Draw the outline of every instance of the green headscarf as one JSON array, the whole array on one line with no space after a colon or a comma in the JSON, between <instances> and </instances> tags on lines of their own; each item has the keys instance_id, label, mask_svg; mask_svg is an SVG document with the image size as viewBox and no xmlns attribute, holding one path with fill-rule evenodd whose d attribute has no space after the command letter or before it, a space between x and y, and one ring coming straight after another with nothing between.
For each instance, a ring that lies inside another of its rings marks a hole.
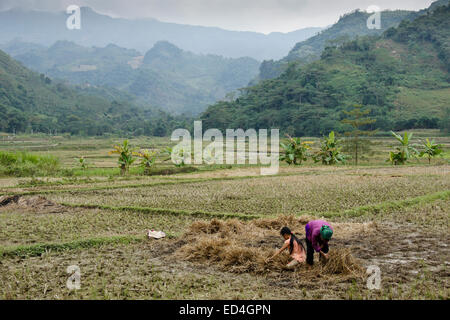
<instances>
[{"instance_id":1,"label":"green headscarf","mask_svg":"<svg viewBox=\"0 0 450 320\"><path fill-rule=\"evenodd\" d=\"M332 238L333 232L331 228L327 225L323 225L321 229L320 233L323 239L328 241L329 240Z\"/></svg>"}]
</instances>

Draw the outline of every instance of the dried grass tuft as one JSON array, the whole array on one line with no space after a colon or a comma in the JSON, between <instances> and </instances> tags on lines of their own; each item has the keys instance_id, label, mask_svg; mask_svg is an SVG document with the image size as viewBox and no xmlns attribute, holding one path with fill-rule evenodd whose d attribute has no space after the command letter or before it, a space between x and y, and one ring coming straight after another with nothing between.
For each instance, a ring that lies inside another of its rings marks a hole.
<instances>
[{"instance_id":1,"label":"dried grass tuft","mask_svg":"<svg viewBox=\"0 0 450 320\"><path fill-rule=\"evenodd\" d=\"M350 249L346 248L340 248L336 250L330 251L330 256L328 261L323 264L319 264L321 268L321 272L326 274L330 274L359 275L363 270L363 269L356 259L352 255Z\"/></svg>"},{"instance_id":2,"label":"dried grass tuft","mask_svg":"<svg viewBox=\"0 0 450 320\"><path fill-rule=\"evenodd\" d=\"M224 239L217 236L206 236L204 235L197 238L195 242L190 242L178 249L176 253L177 256L191 262L203 264L214 263L223 271L238 273L259 273L271 270L279 270L283 269L290 259L287 255L279 257L269 265L265 263L266 259L273 255L274 249L250 247L243 244L235 240Z\"/></svg>"},{"instance_id":3,"label":"dried grass tuft","mask_svg":"<svg viewBox=\"0 0 450 320\"><path fill-rule=\"evenodd\" d=\"M188 237L197 236L200 234L209 234L207 235L218 234L222 236L222 237L226 236L230 236L233 234L242 233L242 229L244 225L237 219L233 219L225 221L214 219L208 222L204 221L198 221L193 223L189 228L185 236Z\"/></svg>"},{"instance_id":4,"label":"dried grass tuft","mask_svg":"<svg viewBox=\"0 0 450 320\"><path fill-rule=\"evenodd\" d=\"M289 226L293 230L299 231L301 233L304 229L305 225L310 221L319 218L312 216L308 215L304 215L299 217L295 217L291 215L290 216L282 215L274 219L260 219L252 221L251 223L256 226L260 228L274 230L281 230L281 228L285 226Z\"/></svg>"},{"instance_id":5,"label":"dried grass tuft","mask_svg":"<svg viewBox=\"0 0 450 320\"><path fill-rule=\"evenodd\" d=\"M291 259L287 253L283 254L269 262L265 261L274 254L275 248L279 248L283 242L278 233L280 228L285 225L298 229L304 226L306 219L300 219L290 216L283 216L276 219L263 219L247 222L236 220L221 221L216 219L208 222L200 221L193 223L185 235L186 243L177 250L175 255L180 258L197 264L214 264L223 271L237 273L254 273L259 274L286 270L286 265ZM358 278L362 276L363 269L358 261L352 255L349 248L333 248L330 252L330 259L325 263L316 261L315 266L300 265L296 270L296 275L303 279L318 277Z\"/></svg>"}]
</instances>

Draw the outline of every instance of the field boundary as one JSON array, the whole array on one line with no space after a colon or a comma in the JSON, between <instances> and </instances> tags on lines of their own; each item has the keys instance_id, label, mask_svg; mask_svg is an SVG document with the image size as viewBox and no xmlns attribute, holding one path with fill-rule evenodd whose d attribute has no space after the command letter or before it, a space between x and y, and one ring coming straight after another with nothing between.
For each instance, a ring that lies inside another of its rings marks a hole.
<instances>
[{"instance_id":1,"label":"field boundary","mask_svg":"<svg viewBox=\"0 0 450 320\"><path fill-rule=\"evenodd\" d=\"M310 171L291 173L282 173L275 175L256 175L240 176L222 177L200 178L182 178L175 176L154 176L155 178L159 178L165 180L160 182L140 184L126 184L122 185L85 188L81 188L73 190L65 189L55 189L18 192L6 192L4 195L12 196L17 195L22 196L44 194L71 193L79 193L104 190L112 190L130 188L141 188L165 185L170 185L209 182L214 181L228 181L241 180L265 178L288 177L292 176L315 175L326 175L331 173L329 172L319 172L312 170L315 168L310 168ZM20 186L9 186L1 188L0 190L17 189L21 188ZM108 181L95 181L88 183L80 183L84 185L105 183ZM341 167L343 168L337 172L343 172L353 170L353 168ZM81 185L77 184L64 183L59 186ZM22 188L37 188L42 186L26 186ZM370 169L376 169L379 167L366 167ZM195 172L193 173L186 173L186 175L190 174L199 173ZM215 170L211 170L212 173Z\"/></svg>"},{"instance_id":2,"label":"field boundary","mask_svg":"<svg viewBox=\"0 0 450 320\"><path fill-rule=\"evenodd\" d=\"M82 188L73 190L67 189L57 190L59 189L47 190L37 191L14 192L4 193L4 195L11 196L15 196L44 195L48 194L71 193L80 193L96 191L107 190L128 189L147 188L157 186L172 185L183 184L198 183L216 181L228 181L266 178L285 177L291 176L304 175L297 173L287 173L269 176L271 175L263 176L265 175L243 176L226 177L208 178L187 179L179 178L165 178L169 181L164 181L152 183L144 184L135 184L112 186L108 186L89 188Z\"/></svg>"},{"instance_id":3,"label":"field boundary","mask_svg":"<svg viewBox=\"0 0 450 320\"><path fill-rule=\"evenodd\" d=\"M321 214L325 217L359 217L368 214L373 214L375 215L381 213L382 211L389 210L401 209L406 207L410 207L415 205L429 203L433 202L437 200L450 200L450 190L446 190L438 192L401 200L389 201L382 202L377 204L367 205L341 211L333 212L328 212Z\"/></svg>"},{"instance_id":4,"label":"field boundary","mask_svg":"<svg viewBox=\"0 0 450 320\"><path fill-rule=\"evenodd\" d=\"M242 220L252 220L267 217L262 215L255 215L240 213L216 212L209 212L198 210L194 211L182 210L170 209L158 208L146 207L124 206L118 206L120 207L95 204L81 204L63 203L58 204L68 207L75 208L98 209L116 211L132 211L149 214L162 214L181 215L197 217L203 217L220 218L229 219L236 218Z\"/></svg>"},{"instance_id":5,"label":"field boundary","mask_svg":"<svg viewBox=\"0 0 450 320\"><path fill-rule=\"evenodd\" d=\"M145 240L144 236L129 236L118 236L93 238L60 243L45 243L29 245L23 245L7 247L0 247L0 258L7 257L12 257L16 256L23 257L39 256L47 252L52 252L50 251L59 252L69 250L83 249L102 246L102 245L113 244L128 244L141 242Z\"/></svg>"},{"instance_id":6,"label":"field boundary","mask_svg":"<svg viewBox=\"0 0 450 320\"><path fill-rule=\"evenodd\" d=\"M0 193L0 195L14 196L16 195L21 196L44 195L49 194L72 193L72 194L106 190L149 188L158 186L184 184L192 184L217 181L235 181L253 179L258 179L284 177L311 175L313 174L318 175L325 175L335 173L333 172L316 172L313 167L310 171L291 173L282 173L275 175L254 175L240 176L222 177L200 178L182 178L174 176L153 176L164 180L166 180L152 183L115 185L74 189L54 189L30 191L18 192L8 192ZM22 188L19 186L10 186L1 188L0 190L17 189ZM353 167L341 167L342 169L337 172L344 172L353 170ZM364 169L374 169L383 168L383 166L370 166L366 167L360 167ZM84 185L104 183L108 181L96 181L91 183L81 183ZM60 184L63 186L77 185L76 183L74 184ZM26 188L39 188L40 186L34 187L23 187ZM211 170L212 173L215 170Z\"/></svg>"}]
</instances>

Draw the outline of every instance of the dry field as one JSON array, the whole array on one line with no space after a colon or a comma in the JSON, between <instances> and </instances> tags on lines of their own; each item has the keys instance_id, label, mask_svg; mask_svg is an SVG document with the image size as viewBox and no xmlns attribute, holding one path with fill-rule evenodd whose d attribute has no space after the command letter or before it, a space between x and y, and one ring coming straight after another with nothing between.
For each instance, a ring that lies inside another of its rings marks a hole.
<instances>
[{"instance_id":1,"label":"dry field","mask_svg":"<svg viewBox=\"0 0 450 320\"><path fill-rule=\"evenodd\" d=\"M230 168L199 168L197 172L149 177L133 174L124 177L101 174L78 175L73 177L0 177L0 299L368 299L449 299L449 270L450 166L445 158L430 165L419 163L397 168L378 162L357 167L348 165L328 167L308 164L298 167L282 166L278 176L261 177L257 167L241 166ZM284 243L278 232L286 224L300 237L304 237L304 225L313 218L325 218L335 226L335 234L331 242L331 259L325 264L317 262L313 267L301 266L292 272L284 268L290 257L286 254L266 264L266 259ZM110 142L87 139L60 143L56 154L63 157L67 167L78 149L86 150L102 167L115 166L111 158L101 159ZM367 266L378 266L381 271L381 288L373 291L367 287ZM69 290L66 286L69 275L66 267L77 265L81 272L81 289ZM146 229L163 230L168 236L160 240L147 240ZM148 146L161 146L165 141L145 141Z\"/></svg>"}]
</instances>

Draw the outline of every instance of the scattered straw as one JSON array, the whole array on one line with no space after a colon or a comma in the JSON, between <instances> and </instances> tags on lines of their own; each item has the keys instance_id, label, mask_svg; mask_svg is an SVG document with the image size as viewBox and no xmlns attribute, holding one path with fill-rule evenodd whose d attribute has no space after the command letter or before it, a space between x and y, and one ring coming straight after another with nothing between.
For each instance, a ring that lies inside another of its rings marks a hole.
<instances>
[{"instance_id":1,"label":"scattered straw","mask_svg":"<svg viewBox=\"0 0 450 320\"><path fill-rule=\"evenodd\" d=\"M184 236L186 243L175 252L176 257L198 264L215 264L220 270L236 273L251 273L264 274L284 271L291 258L287 253L278 256L270 262L266 262L283 243L283 239L279 236L279 231L284 225L300 231L309 220L304 218L300 219L292 216L282 216L275 219L262 219L249 222L244 222L237 220L230 220L224 221L215 219L209 222L199 221L192 224ZM340 279L359 278L363 275L363 270L359 263L351 254L350 249L346 248L334 248L331 244L330 258L326 263L317 261L312 267L303 264L296 269L295 276L306 280L315 277L342 278ZM357 227L347 224L339 228L344 232ZM305 236L298 232L299 237ZM363 229L362 226L356 229Z\"/></svg>"}]
</instances>

